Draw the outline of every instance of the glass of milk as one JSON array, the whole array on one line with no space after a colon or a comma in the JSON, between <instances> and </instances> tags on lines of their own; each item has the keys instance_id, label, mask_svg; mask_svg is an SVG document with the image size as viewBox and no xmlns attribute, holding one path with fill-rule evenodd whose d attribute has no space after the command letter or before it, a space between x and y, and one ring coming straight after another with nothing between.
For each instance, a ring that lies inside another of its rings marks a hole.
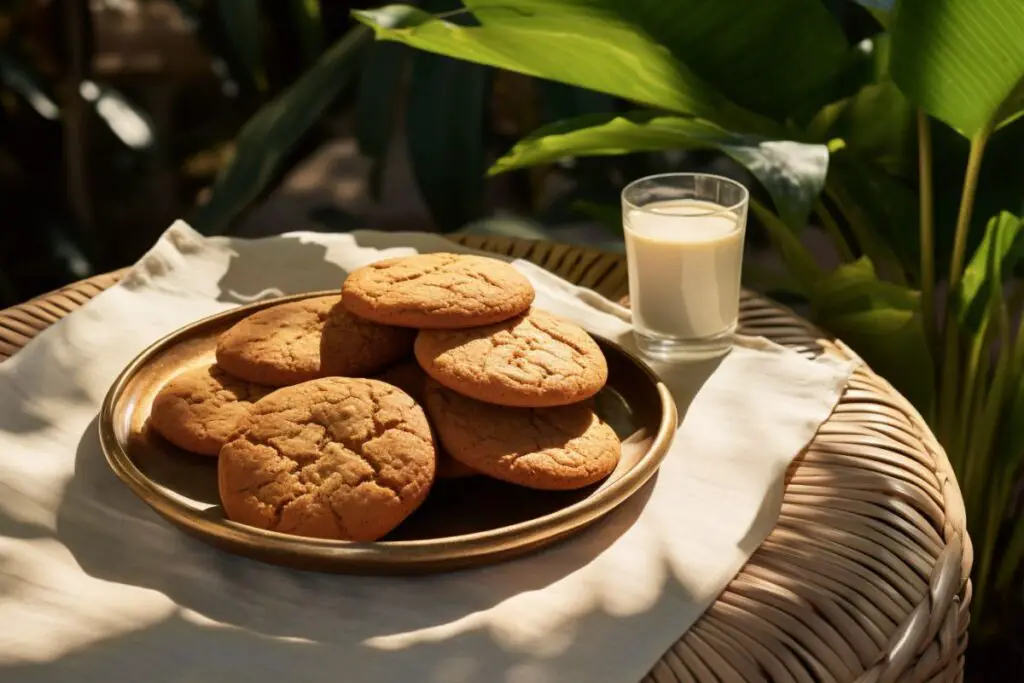
<instances>
[{"instance_id":1,"label":"glass of milk","mask_svg":"<svg viewBox=\"0 0 1024 683\"><path fill-rule=\"evenodd\" d=\"M674 173L646 177L627 184L622 193L622 206L634 335L639 349L645 355L659 359L677 359L710 357L724 353L731 347L738 320L742 258L749 194L743 185L724 177L697 173Z\"/></svg>"}]
</instances>

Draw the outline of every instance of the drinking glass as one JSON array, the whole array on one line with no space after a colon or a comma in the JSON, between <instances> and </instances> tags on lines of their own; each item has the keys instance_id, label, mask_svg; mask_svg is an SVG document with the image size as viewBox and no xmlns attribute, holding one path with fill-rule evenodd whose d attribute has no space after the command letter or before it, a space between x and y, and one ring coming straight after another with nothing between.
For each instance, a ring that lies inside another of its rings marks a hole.
<instances>
[{"instance_id":1,"label":"drinking glass","mask_svg":"<svg viewBox=\"0 0 1024 683\"><path fill-rule=\"evenodd\" d=\"M738 318L741 270L749 194L743 185L725 177L698 173L671 173L642 178L627 185L622 192L622 209L634 334L640 353L656 359L698 358L719 355L731 348Z\"/></svg>"}]
</instances>

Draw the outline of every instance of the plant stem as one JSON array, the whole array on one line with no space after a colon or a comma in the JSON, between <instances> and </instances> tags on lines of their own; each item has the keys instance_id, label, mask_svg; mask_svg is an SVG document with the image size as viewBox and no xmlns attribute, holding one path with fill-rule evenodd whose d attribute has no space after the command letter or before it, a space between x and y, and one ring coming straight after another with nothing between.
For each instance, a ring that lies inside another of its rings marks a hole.
<instances>
[{"instance_id":1,"label":"plant stem","mask_svg":"<svg viewBox=\"0 0 1024 683\"><path fill-rule=\"evenodd\" d=\"M972 138L965 174L959 211L956 227L949 279L951 294L958 285L962 277L967 240L979 176L986 144L992 131L992 123L990 122Z\"/></svg>"},{"instance_id":2,"label":"plant stem","mask_svg":"<svg viewBox=\"0 0 1024 683\"><path fill-rule=\"evenodd\" d=\"M814 209L815 212L821 222L823 227L832 239L833 243L844 262L850 262L854 260L854 254L839 225L825 204L823 200L819 198L816 203Z\"/></svg>"},{"instance_id":3,"label":"plant stem","mask_svg":"<svg viewBox=\"0 0 1024 683\"><path fill-rule=\"evenodd\" d=\"M949 279L949 288L945 310L945 356L941 375L939 421L937 425L940 441L950 445L954 427L958 391L959 339L959 327L952 312L952 302L962 277L967 240L978 179L985 147L992 129L991 121L972 138L965 175L956 227Z\"/></svg>"},{"instance_id":4,"label":"plant stem","mask_svg":"<svg viewBox=\"0 0 1024 683\"><path fill-rule=\"evenodd\" d=\"M930 125L927 113L919 107L917 114L919 176L920 252L920 280L922 313L926 337L933 342L937 337L937 330L935 324L935 306L934 299L935 275L933 185L932 180L932 145Z\"/></svg>"},{"instance_id":5,"label":"plant stem","mask_svg":"<svg viewBox=\"0 0 1024 683\"><path fill-rule=\"evenodd\" d=\"M988 516L983 516L979 510L978 517L982 519L985 526L981 534L982 541L978 564L973 581L977 586L971 611L980 616L984 613L983 607L990 582L989 578L998 534L1009 497L1009 487L1005 485L997 485L991 496L986 502L988 509Z\"/></svg>"},{"instance_id":6,"label":"plant stem","mask_svg":"<svg viewBox=\"0 0 1024 683\"><path fill-rule=\"evenodd\" d=\"M947 445L951 461L962 476L964 465L963 459L968 451L973 436L974 428L978 423L979 414L984 404L985 395L983 387L987 380L988 362L982 363L983 359L987 361L986 353L989 348L989 321L987 317L982 321L979 329L968 350L963 379L959 426L955 433L951 432L950 441Z\"/></svg>"}]
</instances>

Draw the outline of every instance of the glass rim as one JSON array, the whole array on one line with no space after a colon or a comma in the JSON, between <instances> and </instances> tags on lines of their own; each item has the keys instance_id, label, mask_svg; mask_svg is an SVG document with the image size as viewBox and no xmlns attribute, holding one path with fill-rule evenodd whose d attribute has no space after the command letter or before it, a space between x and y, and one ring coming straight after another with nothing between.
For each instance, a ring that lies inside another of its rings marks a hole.
<instances>
[{"instance_id":1,"label":"glass rim","mask_svg":"<svg viewBox=\"0 0 1024 683\"><path fill-rule=\"evenodd\" d=\"M728 206L722 205L722 209L710 210L689 215L697 217L713 216L735 211L749 202L749 189L741 183L725 176L710 173L692 172L671 172L667 173L655 174L635 179L622 188L620 197L622 204L630 209L650 213L654 212L634 203L627 198L627 192L639 184L660 179L690 177L695 178L700 177L714 179L736 187L741 190L742 196L740 200Z\"/></svg>"}]
</instances>

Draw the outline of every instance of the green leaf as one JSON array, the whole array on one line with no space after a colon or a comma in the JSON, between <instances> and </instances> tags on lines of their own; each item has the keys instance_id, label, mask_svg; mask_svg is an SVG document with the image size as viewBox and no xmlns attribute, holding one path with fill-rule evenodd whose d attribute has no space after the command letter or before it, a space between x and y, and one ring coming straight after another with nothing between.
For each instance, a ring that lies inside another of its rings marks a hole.
<instances>
[{"instance_id":1,"label":"green leaf","mask_svg":"<svg viewBox=\"0 0 1024 683\"><path fill-rule=\"evenodd\" d=\"M210 200L198 209L191 222L194 227L207 234L222 233L277 177L289 152L308 132L344 88L358 73L361 50L372 41L372 32L362 27L356 27L329 48L307 72L291 86L257 111L242 128L235 142L235 154L214 183Z\"/></svg>"},{"instance_id":2,"label":"green leaf","mask_svg":"<svg viewBox=\"0 0 1024 683\"><path fill-rule=\"evenodd\" d=\"M841 210L862 253L868 257L884 279L904 285L908 274L914 276L919 269L918 214L917 195L912 189L844 149L832 154L826 192Z\"/></svg>"},{"instance_id":3,"label":"green leaf","mask_svg":"<svg viewBox=\"0 0 1024 683\"><path fill-rule=\"evenodd\" d=\"M265 91L268 85L263 56L262 32L262 16L259 3L251 0L217 0L216 5L222 28L236 60L246 69L254 87L258 90Z\"/></svg>"},{"instance_id":4,"label":"green leaf","mask_svg":"<svg viewBox=\"0 0 1024 683\"><path fill-rule=\"evenodd\" d=\"M1018 0L900 0L892 29L892 74L895 81L911 100L967 137L972 137L994 120L998 112L1002 119L1015 115L1016 111L1001 110L1024 78L1024 4Z\"/></svg>"},{"instance_id":5,"label":"green leaf","mask_svg":"<svg viewBox=\"0 0 1024 683\"><path fill-rule=\"evenodd\" d=\"M634 112L622 115L604 114L586 116L545 126L517 143L510 152L496 162L491 170L492 174L526 166L549 163L568 156L590 156L673 149L713 149L721 151L749 169L770 195L785 223L796 232L803 228L809 213L824 184L828 168L827 146L733 134L706 120L661 115L651 112Z\"/></svg>"},{"instance_id":6,"label":"green leaf","mask_svg":"<svg viewBox=\"0 0 1024 683\"><path fill-rule=\"evenodd\" d=\"M1024 256L1024 225L1020 219L1008 212L1003 212L989 221L983 239L964 271L963 277L953 300L957 316L963 328L973 333L980 329L983 317L992 317L1003 304L1003 284Z\"/></svg>"},{"instance_id":7,"label":"green leaf","mask_svg":"<svg viewBox=\"0 0 1024 683\"><path fill-rule=\"evenodd\" d=\"M323 50L324 37L319 0L289 0L289 9L298 39L306 64L312 64L319 56Z\"/></svg>"},{"instance_id":8,"label":"green leaf","mask_svg":"<svg viewBox=\"0 0 1024 683\"><path fill-rule=\"evenodd\" d=\"M826 106L815 117L807 129L814 139L824 142L841 138L846 147L889 173L903 177L912 177L916 170L916 132L913 108L896 86L889 79L865 86L853 96Z\"/></svg>"},{"instance_id":9,"label":"green leaf","mask_svg":"<svg viewBox=\"0 0 1024 683\"><path fill-rule=\"evenodd\" d=\"M823 279L812 294L811 303L815 321L848 343L880 374L889 380L910 400L924 412L934 397L933 367L921 317L919 293L906 287L879 280L870 259L862 257L855 262L841 266Z\"/></svg>"},{"instance_id":10,"label":"green leaf","mask_svg":"<svg viewBox=\"0 0 1024 683\"><path fill-rule=\"evenodd\" d=\"M585 0L467 0L466 5L486 22L482 11L513 7L520 12L530 12L553 19L563 13L562 28L573 27L579 16L600 16L638 28L664 47L702 79L742 106L784 121L804 100L807 93L830 81L841 68L848 47L841 28L820 0L773 0L769 2L752 2L745 0Z\"/></svg>"},{"instance_id":11,"label":"green leaf","mask_svg":"<svg viewBox=\"0 0 1024 683\"><path fill-rule=\"evenodd\" d=\"M501 3L473 5L479 26L461 26L408 5L391 5L379 9L353 12L354 18L372 27L378 39L397 41L422 50L587 88L666 110L706 117L737 128L756 130L775 130L777 125L734 104L698 76L691 69L652 39L647 32L598 3L552 2L541 3Z\"/></svg>"},{"instance_id":12,"label":"green leaf","mask_svg":"<svg viewBox=\"0 0 1024 683\"><path fill-rule=\"evenodd\" d=\"M360 151L363 155L375 159L383 157L387 150L393 126L399 88L408 62L409 50L400 44L375 42L368 47L357 90L355 131Z\"/></svg>"},{"instance_id":13,"label":"green leaf","mask_svg":"<svg viewBox=\"0 0 1024 683\"><path fill-rule=\"evenodd\" d=\"M355 133L361 154L373 160L370 189L372 197L379 199L382 170L395 123L395 115L399 90L409 62L409 50L406 46L394 43L375 42L369 46L360 77L356 98L355 117Z\"/></svg>"},{"instance_id":14,"label":"green leaf","mask_svg":"<svg viewBox=\"0 0 1024 683\"><path fill-rule=\"evenodd\" d=\"M437 224L445 231L454 230L480 215L486 164L485 151L483 145L485 112L490 83L490 70L482 66L427 53L414 54L407 117L407 134L411 166L421 194Z\"/></svg>"}]
</instances>

